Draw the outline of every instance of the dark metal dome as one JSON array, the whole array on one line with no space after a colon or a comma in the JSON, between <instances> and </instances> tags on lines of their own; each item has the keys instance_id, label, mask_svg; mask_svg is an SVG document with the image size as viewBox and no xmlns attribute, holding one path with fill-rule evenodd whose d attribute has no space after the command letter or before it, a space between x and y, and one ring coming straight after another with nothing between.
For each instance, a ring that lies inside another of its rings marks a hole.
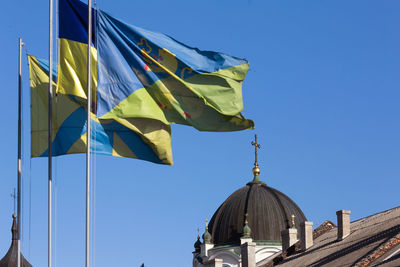
<instances>
[{"instance_id":1,"label":"dark metal dome","mask_svg":"<svg viewBox=\"0 0 400 267\"><path fill-rule=\"evenodd\" d=\"M16 220L16 216L14 214L13 216L13 222L11 232L12 230L12 242L10 247L8 251L4 257L0 260L0 267L17 267L18 252L18 248L17 237L18 232ZM24 257L21 252L21 267L32 267L32 266Z\"/></svg>"},{"instance_id":2,"label":"dark metal dome","mask_svg":"<svg viewBox=\"0 0 400 267\"><path fill-rule=\"evenodd\" d=\"M301 210L289 197L277 190L268 186L261 182L255 180L231 194L222 204L214 214L209 224L209 228L213 239L213 244L220 245L234 243L240 243L240 239L243 235L243 227L245 223L245 214L247 213L248 226L251 228L251 237L256 241L281 241L280 231L287 228L291 227L291 215L295 215L295 226L298 230L301 222L306 221L306 218Z\"/></svg>"}]
</instances>

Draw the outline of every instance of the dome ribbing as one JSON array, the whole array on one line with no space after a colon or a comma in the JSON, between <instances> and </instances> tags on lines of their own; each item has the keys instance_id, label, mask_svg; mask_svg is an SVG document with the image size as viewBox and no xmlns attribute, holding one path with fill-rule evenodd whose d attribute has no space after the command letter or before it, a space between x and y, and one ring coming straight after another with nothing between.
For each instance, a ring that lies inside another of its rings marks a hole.
<instances>
[{"instance_id":1,"label":"dome ribbing","mask_svg":"<svg viewBox=\"0 0 400 267\"><path fill-rule=\"evenodd\" d=\"M248 225L251 229L251 237L257 241L281 241L280 231L290 227L291 214L295 215L295 226L299 229L300 223L307 220L301 210L289 197L277 190L268 186L261 182L251 182L233 193L226 199L214 214L209 224L209 230L213 239L214 244L219 245L233 243L240 243L240 239L243 235L243 230L247 214Z\"/></svg>"}]
</instances>

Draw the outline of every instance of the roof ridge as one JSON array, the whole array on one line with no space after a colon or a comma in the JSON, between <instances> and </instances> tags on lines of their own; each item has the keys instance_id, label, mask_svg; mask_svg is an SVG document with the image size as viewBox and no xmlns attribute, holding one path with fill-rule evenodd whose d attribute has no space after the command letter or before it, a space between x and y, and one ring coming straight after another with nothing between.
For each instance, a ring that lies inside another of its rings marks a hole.
<instances>
[{"instance_id":1,"label":"roof ridge","mask_svg":"<svg viewBox=\"0 0 400 267\"><path fill-rule=\"evenodd\" d=\"M357 262L354 266L357 267L363 267L368 266L373 262L379 258L383 256L388 252L395 246L399 244L400 244L400 233L393 237L366 256Z\"/></svg>"},{"instance_id":2,"label":"roof ridge","mask_svg":"<svg viewBox=\"0 0 400 267\"><path fill-rule=\"evenodd\" d=\"M369 219L375 216L384 214L385 213L391 212L397 209L400 209L400 206L395 207L390 209L388 209L384 211L378 212L374 214L370 215L366 217L361 218L351 222L352 223L353 223L363 220Z\"/></svg>"}]
</instances>

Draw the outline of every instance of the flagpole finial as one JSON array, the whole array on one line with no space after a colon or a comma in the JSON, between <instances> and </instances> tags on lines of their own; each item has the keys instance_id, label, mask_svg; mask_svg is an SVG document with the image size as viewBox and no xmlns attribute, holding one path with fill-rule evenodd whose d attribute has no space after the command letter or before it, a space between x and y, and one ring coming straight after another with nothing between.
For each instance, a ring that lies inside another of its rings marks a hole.
<instances>
[{"instance_id":1,"label":"flagpole finial","mask_svg":"<svg viewBox=\"0 0 400 267\"><path fill-rule=\"evenodd\" d=\"M258 164L258 160L257 155L258 157L258 150L256 150L261 148L260 144L257 143L257 136L255 133L255 141L252 141L251 144L252 145L255 147L255 157L254 168L252 170L253 176L254 174L254 178L253 182L258 182L260 181L258 175L259 177L260 172L261 172Z\"/></svg>"}]
</instances>

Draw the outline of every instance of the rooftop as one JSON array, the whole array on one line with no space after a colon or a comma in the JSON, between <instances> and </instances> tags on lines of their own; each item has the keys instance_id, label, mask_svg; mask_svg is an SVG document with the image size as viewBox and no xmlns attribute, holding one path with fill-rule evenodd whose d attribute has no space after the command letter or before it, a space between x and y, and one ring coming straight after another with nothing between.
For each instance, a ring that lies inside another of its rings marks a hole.
<instances>
[{"instance_id":1,"label":"rooftop","mask_svg":"<svg viewBox=\"0 0 400 267\"><path fill-rule=\"evenodd\" d=\"M280 255L262 266L262 267L279 266L283 267L290 266L311 266L309 267L331 266L400 266L400 206L353 222L351 224L351 231L350 235L341 241L337 241L337 229L335 225L330 223L332 225L323 224L314 231L314 245L304 252L300 251L299 242ZM321 232L321 227L327 228Z\"/></svg>"}]
</instances>

